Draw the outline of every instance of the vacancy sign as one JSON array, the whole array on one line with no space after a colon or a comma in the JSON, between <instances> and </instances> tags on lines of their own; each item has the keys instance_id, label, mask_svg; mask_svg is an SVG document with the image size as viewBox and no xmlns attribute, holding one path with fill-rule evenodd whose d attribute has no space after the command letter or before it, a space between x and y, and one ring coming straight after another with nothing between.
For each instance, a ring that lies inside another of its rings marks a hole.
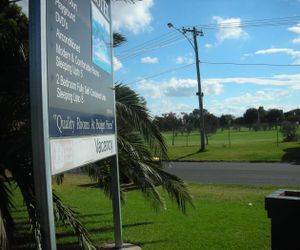
<instances>
[{"instance_id":1,"label":"vacancy sign","mask_svg":"<svg viewBox=\"0 0 300 250\"><path fill-rule=\"evenodd\" d=\"M47 0L46 5L46 43L48 103L48 112L50 155L52 174L56 174L115 155L116 151L115 99L113 87L112 42L110 1L102 0L71 0L67 1L61 0Z\"/></svg>"}]
</instances>

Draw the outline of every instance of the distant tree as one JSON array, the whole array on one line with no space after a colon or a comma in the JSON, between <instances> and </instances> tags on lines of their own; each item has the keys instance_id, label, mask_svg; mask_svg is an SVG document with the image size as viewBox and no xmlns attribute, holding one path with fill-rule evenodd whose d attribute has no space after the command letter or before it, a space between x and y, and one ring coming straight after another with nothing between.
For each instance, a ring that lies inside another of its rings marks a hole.
<instances>
[{"instance_id":1,"label":"distant tree","mask_svg":"<svg viewBox=\"0 0 300 250\"><path fill-rule=\"evenodd\" d=\"M292 110L288 112L284 113L285 119L287 121L294 122L292 123L298 124L300 120L300 109L295 109L293 110Z\"/></svg>"},{"instance_id":2,"label":"distant tree","mask_svg":"<svg viewBox=\"0 0 300 250\"><path fill-rule=\"evenodd\" d=\"M267 111L265 110L263 106L260 106L258 109L258 118L257 122L260 123L264 123L266 120Z\"/></svg>"},{"instance_id":3,"label":"distant tree","mask_svg":"<svg viewBox=\"0 0 300 250\"><path fill-rule=\"evenodd\" d=\"M261 128L261 124L259 122L255 122L257 123L252 124L252 129L256 132L260 130Z\"/></svg>"},{"instance_id":4,"label":"distant tree","mask_svg":"<svg viewBox=\"0 0 300 250\"><path fill-rule=\"evenodd\" d=\"M193 128L193 125L191 123L187 123L186 126L186 132L185 130L186 134L186 146L190 145L189 144L188 140L191 132L192 132Z\"/></svg>"},{"instance_id":5,"label":"distant tree","mask_svg":"<svg viewBox=\"0 0 300 250\"><path fill-rule=\"evenodd\" d=\"M182 117L182 132L183 130L186 134L186 146L188 146L188 142L189 136L191 132L194 128L193 123L192 115L187 113L181 113Z\"/></svg>"},{"instance_id":6,"label":"distant tree","mask_svg":"<svg viewBox=\"0 0 300 250\"><path fill-rule=\"evenodd\" d=\"M234 116L229 114L223 114L219 119L219 124L222 130L223 130L228 128L229 121L230 121L234 120Z\"/></svg>"},{"instance_id":7,"label":"distant tree","mask_svg":"<svg viewBox=\"0 0 300 250\"><path fill-rule=\"evenodd\" d=\"M284 138L284 141L293 141L297 140L296 129L296 124L291 122L285 121L282 124L281 129L282 130L280 130Z\"/></svg>"},{"instance_id":8,"label":"distant tree","mask_svg":"<svg viewBox=\"0 0 300 250\"><path fill-rule=\"evenodd\" d=\"M170 112L169 113L165 113L161 115L163 116L156 116L155 119L160 129L160 130L165 131L175 131L179 129L181 122L179 118L178 118L176 113Z\"/></svg>"},{"instance_id":9,"label":"distant tree","mask_svg":"<svg viewBox=\"0 0 300 250\"><path fill-rule=\"evenodd\" d=\"M284 114L282 110L278 109L269 109L267 112L266 119L267 123L268 123L270 128L271 128L275 125L277 128L278 123L282 123L284 120Z\"/></svg>"},{"instance_id":10,"label":"distant tree","mask_svg":"<svg viewBox=\"0 0 300 250\"><path fill-rule=\"evenodd\" d=\"M243 117L239 117L233 120L233 129L236 129L234 130L240 131L240 128L245 125L244 119Z\"/></svg>"},{"instance_id":11,"label":"distant tree","mask_svg":"<svg viewBox=\"0 0 300 250\"><path fill-rule=\"evenodd\" d=\"M194 109L189 115L194 128L199 130L200 122L200 113L199 109Z\"/></svg>"},{"instance_id":12,"label":"distant tree","mask_svg":"<svg viewBox=\"0 0 300 250\"><path fill-rule=\"evenodd\" d=\"M177 131L179 130L181 125L181 121L179 117L177 117L177 114L172 112L168 112L170 113L166 113L162 114L162 117L158 118L158 122L161 127L160 128L164 131L172 131L172 145L176 144L175 143L175 136L177 135Z\"/></svg>"},{"instance_id":13,"label":"distant tree","mask_svg":"<svg viewBox=\"0 0 300 250\"><path fill-rule=\"evenodd\" d=\"M254 108L250 108L248 109L247 109L243 116L244 120L246 126L250 129L254 126L252 125L258 121L258 110Z\"/></svg>"},{"instance_id":14,"label":"distant tree","mask_svg":"<svg viewBox=\"0 0 300 250\"><path fill-rule=\"evenodd\" d=\"M206 143L208 146L208 136L212 134L216 133L219 127L219 119L214 115L205 110L204 118L205 122L205 129Z\"/></svg>"},{"instance_id":15,"label":"distant tree","mask_svg":"<svg viewBox=\"0 0 300 250\"><path fill-rule=\"evenodd\" d=\"M261 128L264 132L265 131L268 129L268 123L264 123L266 122L262 123L261 124Z\"/></svg>"}]
</instances>

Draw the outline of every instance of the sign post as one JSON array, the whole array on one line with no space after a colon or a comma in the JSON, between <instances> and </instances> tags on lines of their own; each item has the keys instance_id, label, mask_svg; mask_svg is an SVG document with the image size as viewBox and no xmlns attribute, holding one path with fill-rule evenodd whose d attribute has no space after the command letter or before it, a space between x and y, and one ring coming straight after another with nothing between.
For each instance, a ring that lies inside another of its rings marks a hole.
<instances>
[{"instance_id":1,"label":"sign post","mask_svg":"<svg viewBox=\"0 0 300 250\"><path fill-rule=\"evenodd\" d=\"M113 82L111 14L111 5L110 0L46 0L31 0L30 5L30 63L32 122L33 150L35 185L37 203L43 238L43 249L56 249L54 219L53 213L51 176L106 158L112 157L113 200L116 246L122 248L122 231L120 201L120 191L118 167L115 109L115 96Z\"/></svg>"},{"instance_id":2,"label":"sign post","mask_svg":"<svg viewBox=\"0 0 300 250\"><path fill-rule=\"evenodd\" d=\"M30 76L31 115L32 131L33 159L34 174L37 215L40 222L42 242L38 249L56 250L55 230L52 197L51 173L50 164L50 153L48 141L48 123L44 121L47 120L48 109L47 108L47 87L46 72L47 72L45 47L46 39L46 34L45 29L46 24L44 18L46 14L45 1L29 1L30 7Z\"/></svg>"},{"instance_id":3,"label":"sign post","mask_svg":"<svg viewBox=\"0 0 300 250\"><path fill-rule=\"evenodd\" d=\"M112 157L112 196L113 208L114 228L115 248L118 249L122 248L123 244L122 227L121 209L120 196L120 192L119 173L118 156L116 153L116 155Z\"/></svg>"}]
</instances>

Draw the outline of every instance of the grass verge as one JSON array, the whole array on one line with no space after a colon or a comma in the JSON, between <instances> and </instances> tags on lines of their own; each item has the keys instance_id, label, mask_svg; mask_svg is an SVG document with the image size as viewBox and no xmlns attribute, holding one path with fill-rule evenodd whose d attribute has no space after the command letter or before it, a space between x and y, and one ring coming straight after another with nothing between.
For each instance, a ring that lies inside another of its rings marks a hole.
<instances>
[{"instance_id":1,"label":"grass verge","mask_svg":"<svg viewBox=\"0 0 300 250\"><path fill-rule=\"evenodd\" d=\"M191 133L187 142L185 133L184 135L178 134L175 138L175 144L172 145L172 133L164 133L164 136L167 142L169 154L169 158L172 160L191 161L248 161L252 162L261 161L274 161L278 162L282 161L289 162L300 162L300 142L282 142L281 135L279 138L279 144L277 147L276 130L255 132L253 131L244 130L240 132L231 132L230 136L231 140L230 145L228 138L228 131L219 131L209 137L209 143L206 147L205 152L198 153L200 142L199 133Z\"/></svg>"},{"instance_id":2,"label":"grass verge","mask_svg":"<svg viewBox=\"0 0 300 250\"><path fill-rule=\"evenodd\" d=\"M134 191L127 194L127 201L122 210L124 230L124 240L141 246L144 250L165 249L179 250L190 249L256 249L270 249L270 222L264 209L264 197L278 188L274 187L266 187L231 185L209 185L190 183L188 187L194 198L195 208L189 207L185 216L166 197L167 209L155 213L139 192ZM91 234L92 240L97 244L109 243L113 241L113 229L111 201L106 198L101 190L92 186L88 177L80 175L67 175L64 184L60 186L54 185L56 191L66 204L70 205L78 212L84 224ZM76 238L73 237L70 229L57 224L57 238L60 249L75 249ZM26 232L26 214L22 203L19 199L17 203L17 211L13 214Z\"/></svg>"}]
</instances>

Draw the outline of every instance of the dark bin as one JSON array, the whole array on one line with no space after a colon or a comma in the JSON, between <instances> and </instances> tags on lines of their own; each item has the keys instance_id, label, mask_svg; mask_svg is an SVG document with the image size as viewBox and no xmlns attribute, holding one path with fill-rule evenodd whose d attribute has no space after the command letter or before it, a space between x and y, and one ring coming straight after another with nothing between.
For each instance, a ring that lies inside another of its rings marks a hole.
<instances>
[{"instance_id":1,"label":"dark bin","mask_svg":"<svg viewBox=\"0 0 300 250\"><path fill-rule=\"evenodd\" d=\"M300 249L300 190L277 190L265 198L265 208L268 212L268 216L271 220L271 242L272 250L291 250Z\"/></svg>"}]
</instances>

